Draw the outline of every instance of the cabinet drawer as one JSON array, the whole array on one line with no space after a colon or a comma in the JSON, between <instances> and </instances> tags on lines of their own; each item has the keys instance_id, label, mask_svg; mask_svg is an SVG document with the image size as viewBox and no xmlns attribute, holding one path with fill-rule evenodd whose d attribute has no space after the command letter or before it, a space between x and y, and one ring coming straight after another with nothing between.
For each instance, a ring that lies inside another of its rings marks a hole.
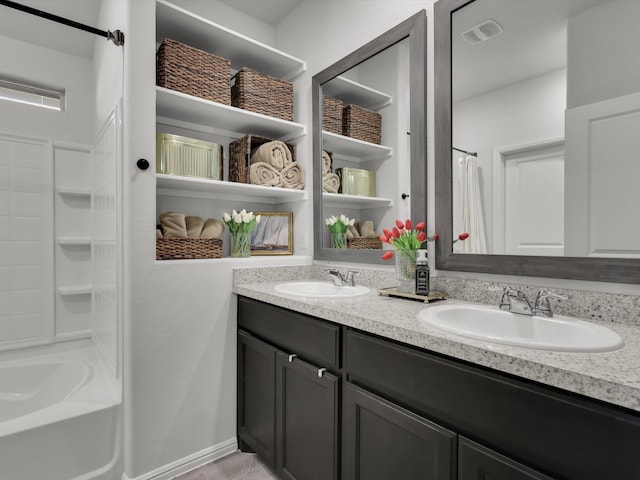
<instances>
[{"instance_id":1,"label":"cabinet drawer","mask_svg":"<svg viewBox=\"0 0 640 480\"><path fill-rule=\"evenodd\" d=\"M238 328L246 330L272 343L288 353L294 353L323 367L338 370L340 366L340 327L336 325L301 314L243 297L238 297Z\"/></svg>"},{"instance_id":2,"label":"cabinet drawer","mask_svg":"<svg viewBox=\"0 0 640 480\"><path fill-rule=\"evenodd\" d=\"M458 480L472 480L483 479L506 480L553 480L553 479L505 457L463 437L460 436L458 450Z\"/></svg>"},{"instance_id":3,"label":"cabinet drawer","mask_svg":"<svg viewBox=\"0 0 640 480\"><path fill-rule=\"evenodd\" d=\"M439 356L412 347L399 345L373 336L349 330L346 335L345 371L348 379L427 417L446 427L492 448L526 465L535 466L552 476L571 480L640 479L640 457L636 454L640 439L640 415L581 397Z\"/></svg>"}]
</instances>

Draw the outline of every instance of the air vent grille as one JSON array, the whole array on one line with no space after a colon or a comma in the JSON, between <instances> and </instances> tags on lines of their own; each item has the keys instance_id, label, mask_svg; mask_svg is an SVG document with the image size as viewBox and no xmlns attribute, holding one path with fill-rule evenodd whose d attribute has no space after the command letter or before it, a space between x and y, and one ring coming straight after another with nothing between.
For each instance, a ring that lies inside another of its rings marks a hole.
<instances>
[{"instance_id":1,"label":"air vent grille","mask_svg":"<svg viewBox=\"0 0 640 480\"><path fill-rule=\"evenodd\" d=\"M465 31L461 35L463 39L472 44L480 43L496 36L502 33L504 29L494 20L490 19L476 25Z\"/></svg>"}]
</instances>

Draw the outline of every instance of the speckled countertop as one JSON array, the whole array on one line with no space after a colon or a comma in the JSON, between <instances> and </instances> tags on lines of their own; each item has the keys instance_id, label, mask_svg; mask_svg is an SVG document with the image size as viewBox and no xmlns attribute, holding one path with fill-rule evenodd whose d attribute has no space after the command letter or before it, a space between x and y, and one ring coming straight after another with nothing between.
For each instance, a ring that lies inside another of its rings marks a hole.
<instances>
[{"instance_id":1,"label":"speckled countertop","mask_svg":"<svg viewBox=\"0 0 640 480\"><path fill-rule=\"evenodd\" d=\"M312 278L317 277L312 267L296 267L285 270L269 269L267 273L256 269L234 272L234 293L412 345L549 385L638 411L640 410L640 326L607 321L606 326L620 334L626 345L618 351L602 353L571 353L536 350L491 343L455 335L421 323L417 318L418 312L426 307L464 301L451 299L430 304L378 295L374 286L369 294L364 296L337 300L308 300L275 292L275 285L285 280Z\"/></svg>"}]
</instances>

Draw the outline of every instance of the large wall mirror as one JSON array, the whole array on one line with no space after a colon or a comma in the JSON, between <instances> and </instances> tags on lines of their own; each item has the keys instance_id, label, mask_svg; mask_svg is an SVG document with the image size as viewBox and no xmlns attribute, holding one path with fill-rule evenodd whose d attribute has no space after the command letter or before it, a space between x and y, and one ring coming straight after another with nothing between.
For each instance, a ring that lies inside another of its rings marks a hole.
<instances>
[{"instance_id":1,"label":"large wall mirror","mask_svg":"<svg viewBox=\"0 0 640 480\"><path fill-rule=\"evenodd\" d=\"M640 216L634 211L640 203L640 92L640 31L635 24L640 15L640 2L625 0L440 0L435 4L436 188L436 229L440 236L436 251L438 269L628 283L640 283ZM452 239L462 232L469 232L468 240L452 244Z\"/></svg>"},{"instance_id":2,"label":"large wall mirror","mask_svg":"<svg viewBox=\"0 0 640 480\"><path fill-rule=\"evenodd\" d=\"M426 69L426 14L423 10L313 77L312 82L313 117L314 219L314 259L377 264L382 263L382 246L373 232L381 233L383 228L392 228L396 218L426 219L426 134L425 123L426 101L425 87ZM362 238L347 242L347 248L332 248L329 230L324 221L327 217L344 215L361 225L358 234L363 233ZM381 119L381 128L371 130L369 121L360 124L372 111L374 118ZM343 130L341 115L343 106L351 124ZM375 184L370 180L375 175Z\"/></svg>"}]
</instances>

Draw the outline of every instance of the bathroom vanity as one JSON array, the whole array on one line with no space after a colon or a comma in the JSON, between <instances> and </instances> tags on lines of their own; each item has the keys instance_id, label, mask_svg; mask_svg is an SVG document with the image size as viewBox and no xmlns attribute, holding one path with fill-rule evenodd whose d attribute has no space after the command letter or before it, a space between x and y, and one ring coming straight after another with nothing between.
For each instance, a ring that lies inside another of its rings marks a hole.
<instances>
[{"instance_id":1,"label":"bathroom vanity","mask_svg":"<svg viewBox=\"0 0 640 480\"><path fill-rule=\"evenodd\" d=\"M545 352L491 344L464 338L421 325L415 316L425 305L370 294L349 300L315 301L288 298L275 292L274 282L234 286L238 299L238 433L240 448L254 451L284 479L479 479L640 479L640 460L635 452L640 438L640 393L633 378L618 387L605 372L638 354L638 327L615 326L627 345L617 352L590 354Z\"/></svg>"}]
</instances>

